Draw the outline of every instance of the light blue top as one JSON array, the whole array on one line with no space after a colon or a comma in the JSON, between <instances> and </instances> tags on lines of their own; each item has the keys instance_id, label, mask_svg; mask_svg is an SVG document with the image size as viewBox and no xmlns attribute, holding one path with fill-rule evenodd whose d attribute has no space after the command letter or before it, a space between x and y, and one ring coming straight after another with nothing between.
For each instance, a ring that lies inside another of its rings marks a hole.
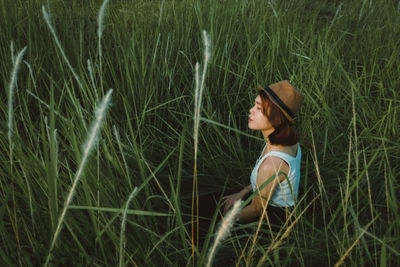
<instances>
[{"instance_id":1,"label":"light blue top","mask_svg":"<svg viewBox=\"0 0 400 267\"><path fill-rule=\"evenodd\" d=\"M301 153L300 144L298 143L297 155L294 157L290 155L283 152L277 151L272 151L264 155L259 157L253 170L251 174L250 181L254 192L256 189L256 183L258 174L258 170L261 164L267 157L272 156L278 157L288 163L289 169L288 179L283 180L282 182L278 184L271 199L269 203L270 206L287 207L294 206L295 202L297 199L299 185L300 179L300 173ZM289 186L289 181L293 191L293 195Z\"/></svg>"}]
</instances>

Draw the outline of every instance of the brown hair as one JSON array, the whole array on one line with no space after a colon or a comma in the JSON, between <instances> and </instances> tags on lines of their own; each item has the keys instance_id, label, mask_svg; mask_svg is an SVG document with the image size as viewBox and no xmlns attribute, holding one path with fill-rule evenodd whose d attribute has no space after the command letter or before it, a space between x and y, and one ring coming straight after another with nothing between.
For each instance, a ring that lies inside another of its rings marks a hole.
<instances>
[{"instance_id":1,"label":"brown hair","mask_svg":"<svg viewBox=\"0 0 400 267\"><path fill-rule=\"evenodd\" d=\"M299 140L299 136L294 128L294 124L289 121L285 116L281 110L270 100L267 94L263 91L258 91L261 98L262 106L262 112L268 119L274 128L276 130L268 136L270 143L274 145L284 145L288 146L296 144Z\"/></svg>"}]
</instances>

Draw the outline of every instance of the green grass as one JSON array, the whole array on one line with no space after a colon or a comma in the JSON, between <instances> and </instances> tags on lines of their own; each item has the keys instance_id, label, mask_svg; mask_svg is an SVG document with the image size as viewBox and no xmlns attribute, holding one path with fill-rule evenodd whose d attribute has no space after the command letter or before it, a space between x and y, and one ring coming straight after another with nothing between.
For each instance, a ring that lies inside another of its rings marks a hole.
<instances>
[{"instance_id":1,"label":"green grass","mask_svg":"<svg viewBox=\"0 0 400 267\"><path fill-rule=\"evenodd\" d=\"M0 7L0 79L2 85L0 111L0 261L1 265L44 265L60 214L82 159L84 142L95 117L95 109L109 89L113 88L112 100L95 148L88 160L52 254L54 265L117 265L122 257L127 266L192 265L204 261L215 236L210 232L205 246L196 248L192 257L191 211L194 176L194 144L193 135L195 62L203 63L202 30L207 30L211 44L211 57L206 76L201 109L196 166L198 194L241 188L249 183L250 171L263 145L259 134L247 129L247 114L256 92L256 87L288 78L305 95L305 101L297 120L303 150L301 191L294 217L295 225L288 224L275 239L269 238L267 228L261 227L260 235L232 236L223 241L214 258L215 265L229 259L241 266L271 265L276 266L331 266L339 263L348 266L394 266L400 258L399 176L400 156L400 80L400 5L395 1L312 1L192 1L109 1L104 14L100 59L97 17L103 1L5 1ZM27 45L19 70L13 100L11 145L8 137L9 119L8 91L15 57ZM70 66L57 46L42 13L42 4L50 15L52 24ZM137 186L135 196L129 203L124 224L126 245L121 255L121 221L128 198Z\"/></svg>"}]
</instances>

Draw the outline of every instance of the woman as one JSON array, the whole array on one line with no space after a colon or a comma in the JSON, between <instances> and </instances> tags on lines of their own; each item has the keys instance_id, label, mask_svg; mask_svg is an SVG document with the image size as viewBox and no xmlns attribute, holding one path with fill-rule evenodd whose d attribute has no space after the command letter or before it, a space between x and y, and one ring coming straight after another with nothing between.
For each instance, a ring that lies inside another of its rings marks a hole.
<instances>
[{"instance_id":1,"label":"woman","mask_svg":"<svg viewBox=\"0 0 400 267\"><path fill-rule=\"evenodd\" d=\"M247 222L257 220L263 215L267 215L268 219L271 223L280 224L285 220L285 211L283 208L293 206L297 198L300 176L300 170L301 152L299 143L299 137L294 128L294 117L300 108L303 98L300 92L287 81L281 81L265 88L259 87L259 95L256 97L254 105L250 110L248 125L250 129L261 131L266 142L265 146L251 174L250 185L237 193L223 197L221 206L224 214L231 208L236 200L243 198L251 192L258 191L258 193L252 200L250 204L242 209L237 218L238 222ZM266 181L275 175L270 182Z\"/></svg>"}]
</instances>

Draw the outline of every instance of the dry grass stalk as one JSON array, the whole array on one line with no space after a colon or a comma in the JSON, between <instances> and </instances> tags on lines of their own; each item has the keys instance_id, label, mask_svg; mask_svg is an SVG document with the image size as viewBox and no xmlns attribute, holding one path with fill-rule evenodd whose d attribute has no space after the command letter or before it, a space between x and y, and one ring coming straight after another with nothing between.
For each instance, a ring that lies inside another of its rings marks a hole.
<instances>
[{"instance_id":1,"label":"dry grass stalk","mask_svg":"<svg viewBox=\"0 0 400 267\"><path fill-rule=\"evenodd\" d=\"M27 48L27 46L24 47L18 54L16 58L14 58L13 51L13 43L11 43L12 62L14 63L13 69L11 73L11 77L9 85L8 102L8 138L9 142L10 164L10 169L12 174L13 154L13 145L12 141L13 123L13 104L14 94L16 86L17 80L17 75L19 68L21 62L24 54Z\"/></svg>"},{"instance_id":2,"label":"dry grass stalk","mask_svg":"<svg viewBox=\"0 0 400 267\"><path fill-rule=\"evenodd\" d=\"M83 156L77 172L75 176L73 184L70 190L64 205L61 215L60 215L56 229L52 239L48 255L44 266L48 266L51 256L52 250L54 246L62 227L63 223L68 207L74 196L76 189L77 184L80 179L90 153L94 147L98 138L99 133L108 107L111 99L112 89L110 89L104 98L99 106L96 110L96 117L93 123L84 146L83 149Z\"/></svg>"},{"instance_id":3,"label":"dry grass stalk","mask_svg":"<svg viewBox=\"0 0 400 267\"><path fill-rule=\"evenodd\" d=\"M358 242L363 235L367 232L367 230L372 223L379 217L377 215L373 220L372 219L359 235L355 241L353 243L347 250L339 260L334 266L337 267L341 265L350 252Z\"/></svg>"},{"instance_id":4,"label":"dry grass stalk","mask_svg":"<svg viewBox=\"0 0 400 267\"><path fill-rule=\"evenodd\" d=\"M104 28L103 25L104 17L106 9L107 3L108 5L109 0L104 0L99 11L97 22L98 22L98 28L97 32L98 38L98 50L99 62L100 76L101 90L103 90L102 73L102 52L101 41L103 29Z\"/></svg>"},{"instance_id":5,"label":"dry grass stalk","mask_svg":"<svg viewBox=\"0 0 400 267\"><path fill-rule=\"evenodd\" d=\"M204 88L204 84L207 67L211 56L210 43L207 32L203 30L204 57L203 70L201 74L201 81L199 78L200 74L199 72L200 66L198 62L196 63L195 68L195 94L194 101L195 99L194 118L194 130L193 134L194 140L194 166L192 204L192 212L191 216L192 226L192 250L193 266L194 264L194 256L195 246L194 242L195 238L194 230L194 221L195 201L196 203L196 211L197 215L196 224L197 225L196 230L197 242L199 237L198 218L198 207L197 180L197 163L198 141L198 134L200 118L200 113L202 100L202 96Z\"/></svg>"},{"instance_id":6,"label":"dry grass stalk","mask_svg":"<svg viewBox=\"0 0 400 267\"><path fill-rule=\"evenodd\" d=\"M222 241L224 239L230 234L230 230L233 225L234 222L236 217L240 211L240 205L242 204L242 200L237 200L234 204L232 208L223 219L218 231L213 245L210 250L208 257L206 266L208 267L211 266L213 258L217 248Z\"/></svg>"},{"instance_id":7,"label":"dry grass stalk","mask_svg":"<svg viewBox=\"0 0 400 267\"><path fill-rule=\"evenodd\" d=\"M272 240L271 244L266 251L263 256L259 261L257 265L258 266L262 266L262 264L265 260L268 254L275 249L280 246L289 235L292 229L302 216L314 202L320 195L320 193L313 198L310 202L295 219L286 229L284 233L281 235L276 235L276 237ZM283 227L285 227L288 223L293 215L294 215L295 211L299 206L297 205L295 208L291 213Z\"/></svg>"}]
</instances>

